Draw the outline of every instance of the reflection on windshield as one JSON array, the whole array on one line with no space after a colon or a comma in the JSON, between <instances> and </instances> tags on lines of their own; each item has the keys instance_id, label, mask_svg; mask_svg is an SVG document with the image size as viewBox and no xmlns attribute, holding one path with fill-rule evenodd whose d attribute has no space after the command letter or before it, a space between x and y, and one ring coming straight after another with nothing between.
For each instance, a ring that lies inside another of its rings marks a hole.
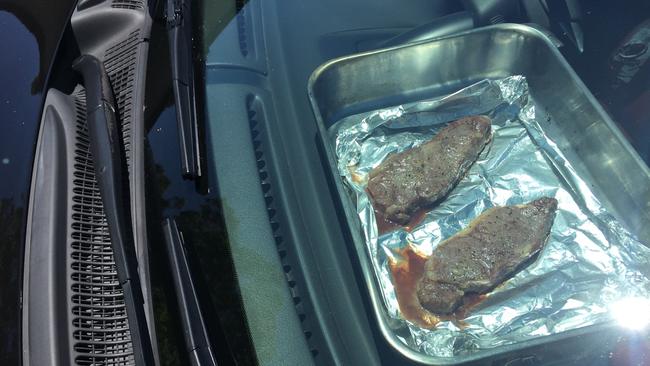
<instances>
[{"instance_id":1,"label":"reflection on windshield","mask_svg":"<svg viewBox=\"0 0 650 366\"><path fill-rule=\"evenodd\" d=\"M31 62L38 59L38 70L31 83L31 93L35 94L42 91L50 63L55 51L68 14L72 6L77 2L72 0L54 1L36 1L14 0L3 0L0 4L0 11L6 11L14 15L32 34L35 37L38 48L38 56L26 57L22 61ZM18 31L14 33L9 30L12 28L6 29L7 24L3 21L3 32L11 34L19 40L26 35L22 32ZM6 50L20 51L24 46L13 48L3 42Z\"/></svg>"},{"instance_id":2,"label":"reflection on windshield","mask_svg":"<svg viewBox=\"0 0 650 366\"><path fill-rule=\"evenodd\" d=\"M251 345L239 293L238 283L232 263L227 233L223 221L222 203L218 195L215 178L209 163L203 168L204 174L199 182L182 178L175 108L171 86L171 75L167 34L163 17L157 14L152 28L145 101L145 119L147 134L147 163L146 177L147 221L152 252L151 261L155 314L159 349L162 363L187 364L180 323L173 314L177 314L175 296L170 286L172 282L164 249L161 223L164 217L174 217L186 244L195 282L215 353L221 364L229 364L235 360L238 365L255 365L255 354ZM201 67L196 68L198 73L197 84L200 91L203 87L202 77L203 57L200 48L195 47L195 56ZM209 1L203 6L214 10L215 4L231 3ZM195 30L195 42L202 39L201 30ZM199 94L197 104L202 106L202 98ZM200 140L205 137L204 131L200 131ZM201 21L196 21L195 26L200 27ZM218 25L212 32L220 32ZM199 112L199 121L204 117Z\"/></svg>"}]
</instances>

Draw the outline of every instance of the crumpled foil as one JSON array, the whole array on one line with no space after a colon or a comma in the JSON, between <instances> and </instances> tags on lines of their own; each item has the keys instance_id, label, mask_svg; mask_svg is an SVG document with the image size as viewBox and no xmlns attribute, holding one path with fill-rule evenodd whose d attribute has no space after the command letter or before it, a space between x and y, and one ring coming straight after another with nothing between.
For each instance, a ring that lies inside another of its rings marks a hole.
<instances>
[{"instance_id":1,"label":"crumpled foil","mask_svg":"<svg viewBox=\"0 0 650 366\"><path fill-rule=\"evenodd\" d=\"M339 172L348 187L364 232L366 245L395 334L405 343L416 350L436 357L452 357L611 320L611 304L626 298L650 298L650 250L636 239L605 210L590 190L588 182L579 177L557 146L545 134L536 119L534 101L529 97L527 83L522 75L502 79L481 81L450 95L346 117L328 130L335 147ZM400 260L400 250L411 244L420 253L430 254L438 244L468 226L471 221L490 207L526 203L543 196L555 197L560 203L548 242L535 261L489 294L488 298L470 311L461 327L450 321L442 321L433 329L421 328L401 317L388 260ZM493 138L468 173L443 202L427 213L424 220L410 232L402 229L379 236L374 212L366 192L367 174L391 153L403 151L427 141L449 122L464 116L487 114L493 121Z\"/></svg>"}]
</instances>

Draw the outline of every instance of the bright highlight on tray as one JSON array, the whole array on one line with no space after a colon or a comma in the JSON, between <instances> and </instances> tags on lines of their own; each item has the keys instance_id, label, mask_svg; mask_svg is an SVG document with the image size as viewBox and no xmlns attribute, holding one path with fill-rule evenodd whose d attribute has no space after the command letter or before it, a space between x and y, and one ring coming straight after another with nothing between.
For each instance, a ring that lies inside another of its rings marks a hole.
<instances>
[{"instance_id":1,"label":"bright highlight on tray","mask_svg":"<svg viewBox=\"0 0 650 366\"><path fill-rule=\"evenodd\" d=\"M622 299L613 303L610 308L614 319L622 326L634 330L644 330L650 323L650 299L635 297L631 297Z\"/></svg>"}]
</instances>

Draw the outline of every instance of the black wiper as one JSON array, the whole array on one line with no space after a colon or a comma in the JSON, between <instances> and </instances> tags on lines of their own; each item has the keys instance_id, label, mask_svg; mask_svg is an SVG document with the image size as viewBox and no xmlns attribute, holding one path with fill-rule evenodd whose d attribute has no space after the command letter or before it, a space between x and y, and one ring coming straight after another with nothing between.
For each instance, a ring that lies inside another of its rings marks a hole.
<instances>
[{"instance_id":1,"label":"black wiper","mask_svg":"<svg viewBox=\"0 0 650 366\"><path fill-rule=\"evenodd\" d=\"M163 223L163 229L174 286L181 317L182 326L184 330L184 339L191 363L196 366L216 365L217 363L211 347L195 288L191 275L188 261L182 237L173 219L167 218Z\"/></svg>"},{"instance_id":2,"label":"black wiper","mask_svg":"<svg viewBox=\"0 0 650 366\"><path fill-rule=\"evenodd\" d=\"M153 365L153 353L145 315L142 291L137 270L137 261L130 221L128 196L124 194L125 182L121 176L125 162L122 152L121 140L115 115L115 105L109 81L101 61L90 55L82 55L73 64L74 69L82 74L86 91L86 111L89 142L94 169L109 230L118 279L123 290L131 338L136 365Z\"/></svg>"},{"instance_id":3,"label":"black wiper","mask_svg":"<svg viewBox=\"0 0 650 366\"><path fill-rule=\"evenodd\" d=\"M194 82L194 71L192 55L192 22L190 0L167 0L166 7L166 15L171 62L173 88L176 110L181 157L182 172L184 176L195 178L201 176L200 155Z\"/></svg>"}]
</instances>

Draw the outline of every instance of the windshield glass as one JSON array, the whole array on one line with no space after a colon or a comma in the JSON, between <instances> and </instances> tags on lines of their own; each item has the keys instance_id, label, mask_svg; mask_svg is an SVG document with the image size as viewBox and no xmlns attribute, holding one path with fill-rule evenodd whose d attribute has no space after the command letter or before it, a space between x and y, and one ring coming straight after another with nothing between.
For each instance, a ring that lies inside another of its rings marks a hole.
<instances>
[{"instance_id":1,"label":"windshield glass","mask_svg":"<svg viewBox=\"0 0 650 366\"><path fill-rule=\"evenodd\" d=\"M429 257L441 240L452 238L490 207L530 203L544 195L560 201L548 245L584 245L585 252L572 252L582 269L597 265L587 253L588 245L635 248L625 255L645 257L643 245L650 238L645 227L649 149L648 138L648 36L647 5L584 3L580 9L535 2L513 8L487 9L456 1L364 2L335 1L269 2L255 0L203 2L195 16L200 28L195 46L205 121L205 149L210 191L203 197L212 197L225 225L251 338L259 359L279 360L291 353L298 364L318 353L317 341L303 339L303 334L313 334L307 322L326 323L327 316L307 308L324 306L313 293L333 279L322 269L334 263L347 268L348 280L370 306L344 310L352 317L378 313L403 321L399 299L389 300L396 282L387 261L392 254L373 256L372 245L397 250L396 242L418 244ZM366 222L360 213L373 211L374 196L365 194L367 174L392 155L430 140L443 126L430 127L434 120L443 123L480 112L492 118L493 135L484 154L503 150L509 169L490 171L486 164L500 161L478 158L472 169L486 168L486 177L506 177L481 191L468 180L450 183L451 196L468 198L441 219L425 209L423 225L437 230L397 230L398 234L386 234L375 222L374 212ZM554 303L547 291L527 298L550 300L550 307L524 311L500 312L508 322L544 314L558 322L510 334L504 344L514 344L538 336L548 336L601 323L593 314L607 313L616 301L594 300L607 286L579 288L578 282L570 282L575 292L559 294ZM501 23L520 23L528 26L474 34L461 40L358 57L354 56ZM411 324L392 340L384 341L390 331L379 334L379 348L399 341L418 355L440 355L430 339L422 338ZM411 109L419 112L407 135L394 135L387 120L362 119L376 111L408 114ZM568 252L560 249L532 264L548 276L537 278L551 289L557 267L538 267L556 257L570 258ZM350 163L363 182L354 186L355 172L339 169L345 146L361 146L358 165ZM517 121L521 138L518 155L499 143L508 124ZM374 120L380 128L367 124L358 139L336 140L345 131L338 122L345 118L352 125ZM619 261L627 269L617 274L601 267L600 279L645 274L626 259ZM166 210L186 210L208 204L208 198L170 202ZM159 124L149 132L155 154L163 162L167 144L156 142ZM165 195L174 196L191 183L173 181ZM467 343L471 347L489 350L503 340L491 337L493 344ZM491 107L487 101L494 91L504 97ZM452 334L462 327L450 320L444 324ZM453 103L444 104L444 96L460 91ZM641 298L634 289L624 308ZM614 216L597 222L589 217L603 213ZM319 66L343 56L350 59L332 63L314 73ZM498 281L479 292L482 297L502 282ZM604 232L598 225L626 228ZM621 25L609 20L611 14L620 15ZM173 125L173 112L167 108L169 128ZM523 118L534 106L536 118ZM603 252L612 264L621 259ZM482 302L483 320L491 316ZM503 113L522 112L514 120ZM578 209L585 217L569 217ZM276 247L263 245L269 237ZM513 89L517 100L506 98ZM280 323L284 332L272 331ZM523 82L508 77L525 76ZM259 303L259 297L275 301ZM332 318L342 316L330 310ZM577 293L590 294L586 300Z\"/></svg>"}]
</instances>

